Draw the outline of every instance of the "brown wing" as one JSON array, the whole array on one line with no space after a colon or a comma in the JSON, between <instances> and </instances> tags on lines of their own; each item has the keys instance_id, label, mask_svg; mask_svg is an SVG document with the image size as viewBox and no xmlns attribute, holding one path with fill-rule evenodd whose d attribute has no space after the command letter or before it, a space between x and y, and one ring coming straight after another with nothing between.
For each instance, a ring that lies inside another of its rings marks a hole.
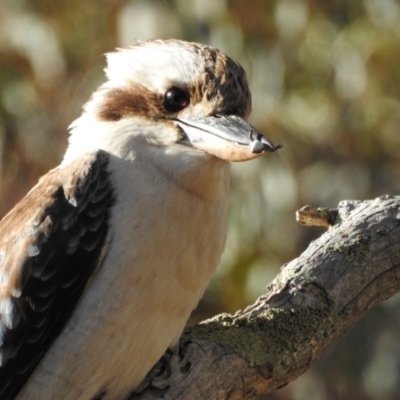
<instances>
[{"instance_id":1,"label":"brown wing","mask_svg":"<svg viewBox=\"0 0 400 400\"><path fill-rule=\"evenodd\" d=\"M113 201L112 190L107 169L109 157L104 150L86 154L67 166L50 171L0 223L0 398L4 400L13 399L18 393L52 342L60 332L69 318L87 283L99 264L107 234L109 210Z\"/></svg>"}]
</instances>

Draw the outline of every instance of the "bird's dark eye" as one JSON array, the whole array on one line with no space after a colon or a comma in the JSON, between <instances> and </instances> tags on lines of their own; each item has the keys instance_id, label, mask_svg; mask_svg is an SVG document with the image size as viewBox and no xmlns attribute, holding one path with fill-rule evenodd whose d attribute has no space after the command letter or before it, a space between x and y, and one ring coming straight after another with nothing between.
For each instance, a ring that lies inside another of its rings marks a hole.
<instances>
[{"instance_id":1,"label":"bird's dark eye","mask_svg":"<svg viewBox=\"0 0 400 400\"><path fill-rule=\"evenodd\" d=\"M172 87L172 88L168 90L165 94L164 99L164 106L168 112L176 112L180 111L189 105L190 101L190 95L185 91L176 87Z\"/></svg>"}]
</instances>

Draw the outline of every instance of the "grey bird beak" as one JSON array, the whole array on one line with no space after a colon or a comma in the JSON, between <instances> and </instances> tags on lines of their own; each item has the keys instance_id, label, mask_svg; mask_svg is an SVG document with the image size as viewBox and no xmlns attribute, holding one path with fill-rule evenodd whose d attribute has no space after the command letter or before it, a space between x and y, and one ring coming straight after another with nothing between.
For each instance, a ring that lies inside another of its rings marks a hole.
<instances>
[{"instance_id":1,"label":"grey bird beak","mask_svg":"<svg viewBox=\"0 0 400 400\"><path fill-rule=\"evenodd\" d=\"M175 121L185 133L192 146L223 159L229 161L243 161L258 157L268 152L273 152L280 148L282 145L275 146L262 134L239 116L231 115L227 116L216 114L216 115L204 117L176 118Z\"/></svg>"}]
</instances>

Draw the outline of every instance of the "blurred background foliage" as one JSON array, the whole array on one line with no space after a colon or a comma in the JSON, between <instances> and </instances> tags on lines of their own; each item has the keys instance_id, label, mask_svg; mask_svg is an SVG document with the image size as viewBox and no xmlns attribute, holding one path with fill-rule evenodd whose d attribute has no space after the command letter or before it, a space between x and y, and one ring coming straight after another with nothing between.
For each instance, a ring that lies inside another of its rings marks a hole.
<instances>
[{"instance_id":1,"label":"blurred background foliage","mask_svg":"<svg viewBox=\"0 0 400 400\"><path fill-rule=\"evenodd\" d=\"M277 153L252 162L233 165L233 173L229 239L223 261L197 314L202 317L222 311L234 311L245 306L263 292L282 264L299 255L311 240L324 231L297 226L294 219L294 212L303 205L334 206L342 199L365 199L389 193L398 195L400 163L400 0L178 0L56 1L0 0L0 151L1 159L0 212L2 216L24 195L43 173L58 164L67 145L68 125L79 116L82 105L103 79L104 53L133 43L137 39L173 37L202 42L218 47L242 63L248 74L253 96L252 123L276 143L282 143L285 147ZM265 398L287 400L376 400L400 399L400 327L399 296L395 297L375 309L301 378Z\"/></svg>"}]
</instances>

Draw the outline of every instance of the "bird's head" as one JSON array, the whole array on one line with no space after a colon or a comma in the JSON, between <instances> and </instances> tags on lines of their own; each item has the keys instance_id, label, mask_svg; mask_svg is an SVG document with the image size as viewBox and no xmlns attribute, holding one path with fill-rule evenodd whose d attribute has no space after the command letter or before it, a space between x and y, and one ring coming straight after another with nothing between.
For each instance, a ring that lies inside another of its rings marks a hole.
<instances>
[{"instance_id":1,"label":"bird's head","mask_svg":"<svg viewBox=\"0 0 400 400\"><path fill-rule=\"evenodd\" d=\"M106 73L108 81L99 88L85 106L83 116L72 125L72 135L70 141L70 152L74 152L74 143L79 141L80 149L89 150L96 146L120 155L133 147L140 142L158 147L188 151L201 156L214 156L227 161L240 161L252 159L268 152L272 152L280 147L273 144L246 121L251 109L251 97L245 72L241 66L219 50L204 45L176 40L153 40L140 42L129 48L108 54ZM94 130L93 123L98 124Z\"/></svg>"}]
</instances>

